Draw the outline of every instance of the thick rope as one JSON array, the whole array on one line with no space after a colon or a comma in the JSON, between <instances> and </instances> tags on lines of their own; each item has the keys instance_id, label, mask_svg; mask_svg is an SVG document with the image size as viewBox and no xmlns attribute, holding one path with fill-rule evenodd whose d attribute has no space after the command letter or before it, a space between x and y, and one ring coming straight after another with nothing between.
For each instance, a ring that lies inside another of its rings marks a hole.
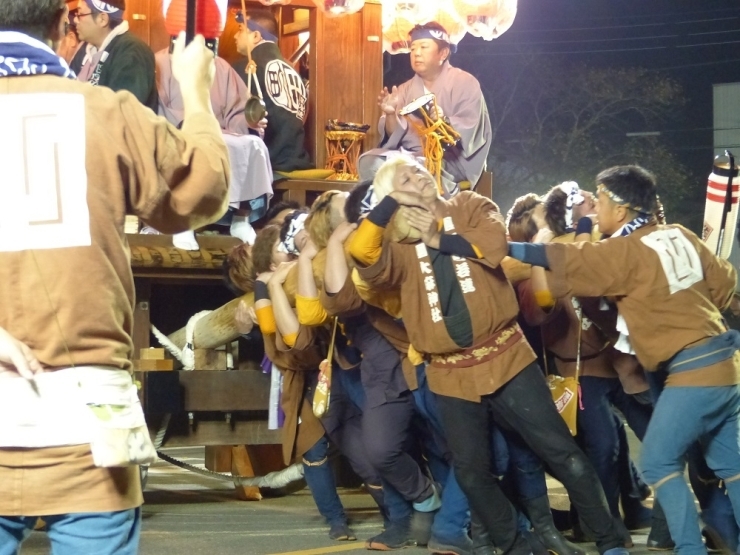
<instances>
[{"instance_id":1,"label":"thick rope","mask_svg":"<svg viewBox=\"0 0 740 555\"><path fill-rule=\"evenodd\" d=\"M417 124L414 118L408 117L408 120L420 138L423 146L427 169L435 177L439 194L443 195L445 191L443 190L441 178L442 162L444 154L444 148L447 146L452 146L460 140L461 136L446 122L440 118L435 121L431 119L430 115L425 110L421 110L423 121L423 125ZM435 113L438 113L437 103L435 98L434 103Z\"/></svg>"},{"instance_id":2,"label":"thick rope","mask_svg":"<svg viewBox=\"0 0 740 555\"><path fill-rule=\"evenodd\" d=\"M272 472L263 477L249 477L215 472L186 463L159 451L157 451L158 456L163 460L179 467L206 477L232 482L239 486L279 489L303 478L303 464L294 464L280 471Z\"/></svg>"}]
</instances>

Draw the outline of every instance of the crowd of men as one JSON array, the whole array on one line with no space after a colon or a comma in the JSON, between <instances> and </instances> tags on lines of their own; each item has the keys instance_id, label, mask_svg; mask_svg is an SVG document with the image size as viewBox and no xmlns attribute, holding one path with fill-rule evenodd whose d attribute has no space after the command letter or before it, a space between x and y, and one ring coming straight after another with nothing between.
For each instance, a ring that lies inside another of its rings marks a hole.
<instances>
[{"instance_id":1,"label":"crowd of men","mask_svg":"<svg viewBox=\"0 0 740 555\"><path fill-rule=\"evenodd\" d=\"M301 141L306 99L273 90L266 119L250 127L242 116L249 92L241 75L207 49L202 36L186 46L182 35L156 56L127 31L123 0L71 2L80 45L76 53L68 30L70 1L58 0L7 0L0 5L0 105L5 121L0 159L7 173L0 191L0 413L0 555L15 554L39 517L43 517L56 554L137 554L143 498L137 466L156 459L131 374L134 289L123 226L126 213L134 213L158 233L181 234L220 220L244 242L229 255L228 276L235 291L254 293L254 306L242 305L234 317L242 333L261 338L266 354L281 374L284 462L301 462L313 498L335 541L357 540L337 492L327 454L332 443L345 455L382 513L385 527L366 540L367 550L395 550L416 544L444 554L584 555L583 541L594 542L601 555L626 555L633 545L630 530L651 527L648 548L695 555L713 548L734 553L738 547L740 504L739 392L740 333L727 327L722 315L735 296L737 272L688 229L664 221L654 175L639 166L611 166L595 176L593 192L572 182L557 184L545 195L524 195L506 212L472 189L485 167L491 136L485 101L475 78L449 64L454 45L440 24L416 26L408 39L414 78L379 95L381 144L361 161L362 180L350 192L326 191L308 207L270 202L272 169L300 169L310 164ZM435 119L443 120L460 134L458 142L444 151L440 180L426 168L415 121L400 115L405 104L431 91L436 97ZM242 23L236 46L266 71L295 72L276 48L277 28L269 12L256 12ZM568 524L556 523L548 501L546 471L564 484L572 506ZM555 397L546 374L578 380L574 398ZM643 443L638 466L630 458L625 421ZM325 379L330 387L329 405L313 409ZM567 402L577 403L575 423L564 418ZM656 500L651 510L643 503L652 492ZM693 492L683 477L688 462ZM573 542L558 530L573 529Z\"/></svg>"}]
</instances>

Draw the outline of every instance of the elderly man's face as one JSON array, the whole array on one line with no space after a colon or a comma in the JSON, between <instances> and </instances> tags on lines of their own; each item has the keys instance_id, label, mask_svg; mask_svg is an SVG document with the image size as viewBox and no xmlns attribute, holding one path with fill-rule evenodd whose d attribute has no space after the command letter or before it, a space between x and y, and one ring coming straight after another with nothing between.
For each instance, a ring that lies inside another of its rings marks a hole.
<instances>
[{"instance_id":1,"label":"elderly man's face","mask_svg":"<svg viewBox=\"0 0 740 555\"><path fill-rule=\"evenodd\" d=\"M422 166L414 161L397 166L393 181L393 186L394 190L418 194L426 201L430 201L436 198L438 193L436 183L432 175Z\"/></svg>"}]
</instances>

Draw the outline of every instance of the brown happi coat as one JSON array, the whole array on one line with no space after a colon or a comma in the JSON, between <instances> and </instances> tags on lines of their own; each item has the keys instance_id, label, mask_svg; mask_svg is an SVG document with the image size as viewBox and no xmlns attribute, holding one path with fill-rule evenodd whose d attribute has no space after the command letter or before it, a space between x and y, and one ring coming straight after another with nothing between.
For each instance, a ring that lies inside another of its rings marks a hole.
<instances>
[{"instance_id":1,"label":"brown happi coat","mask_svg":"<svg viewBox=\"0 0 740 555\"><path fill-rule=\"evenodd\" d=\"M638 359L646 370L654 371L681 350L727 331L720 312L730 304L738 275L730 263L715 256L697 236L680 225L658 225L653 223L638 229L628 236L611 238L597 243L549 244L545 246L549 263L548 282L554 296L561 297L566 295L614 297L618 309L628 328L630 341ZM734 357L711 366L669 375L666 386L720 386L740 383L740 365L737 352ZM698 269L687 263L681 239L675 241L676 232L685 238L698 253ZM658 254L648 243L655 240L663 241L669 231L675 239L662 247L668 256L672 256L665 267ZM671 291L670 273L682 289ZM699 272L699 277L695 279L693 272ZM682 281L689 286L680 285Z\"/></svg>"},{"instance_id":2,"label":"brown happi coat","mask_svg":"<svg viewBox=\"0 0 740 555\"><path fill-rule=\"evenodd\" d=\"M281 403L285 416L282 432L283 456L285 464L289 464L300 457L324 435L324 428L313 413L312 399L306 396L306 375L317 372L326 350L326 335L325 328L300 326L295 345L291 348L286 346L278 334L263 334L266 355L281 372L283 376Z\"/></svg>"},{"instance_id":3,"label":"brown happi coat","mask_svg":"<svg viewBox=\"0 0 740 555\"><path fill-rule=\"evenodd\" d=\"M435 393L479 402L482 395L492 394L516 375L536 358L523 336L512 345L492 358L466 367L449 368L435 361L435 355L449 356L462 351L450 336L443 321L433 311L433 280L429 280L430 269L419 256L420 244L400 244L384 241L380 259L372 265L360 270L361 277L375 287L400 287L403 319L412 344L416 350L432 358L426 370L430 388ZM470 275L459 280L472 323L474 347L515 326L519 309L514 292L500 265L508 250L504 221L493 202L474 192L462 192L443 204L445 225L453 224L454 231L480 250L483 258L456 260L459 277L466 261L468 268L463 272Z\"/></svg>"},{"instance_id":4,"label":"brown happi coat","mask_svg":"<svg viewBox=\"0 0 740 555\"><path fill-rule=\"evenodd\" d=\"M115 92L73 80L45 75L0 79L0 95L23 95L54 92L84 97L86 143L78 146L85 151L91 246L0 253L0 325L31 348L47 371L74 365L108 366L131 370L134 286L124 228L125 213L135 213L147 223L165 232L177 232L209 223L224 213L228 202L228 156L217 121L211 116L200 114L187 119L181 132L142 106L130 92ZM119 511L139 506L142 501L138 467L95 468L89 445L35 449L0 449L0 483L6 487L0 498L0 515L41 515L74 512Z\"/></svg>"}]
</instances>

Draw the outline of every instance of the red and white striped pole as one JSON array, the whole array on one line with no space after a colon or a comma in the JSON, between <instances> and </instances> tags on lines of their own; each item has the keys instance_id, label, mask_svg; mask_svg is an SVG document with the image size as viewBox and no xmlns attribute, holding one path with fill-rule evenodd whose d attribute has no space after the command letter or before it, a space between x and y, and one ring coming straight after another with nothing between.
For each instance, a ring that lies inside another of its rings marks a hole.
<instances>
[{"instance_id":1,"label":"red and white striped pole","mask_svg":"<svg viewBox=\"0 0 740 555\"><path fill-rule=\"evenodd\" d=\"M737 224L740 195L740 183L738 179L738 171L734 157L729 151L725 151L725 155L716 157L713 168L708 180L703 231L703 239L713 252L725 260L729 257L734 241Z\"/></svg>"}]
</instances>

